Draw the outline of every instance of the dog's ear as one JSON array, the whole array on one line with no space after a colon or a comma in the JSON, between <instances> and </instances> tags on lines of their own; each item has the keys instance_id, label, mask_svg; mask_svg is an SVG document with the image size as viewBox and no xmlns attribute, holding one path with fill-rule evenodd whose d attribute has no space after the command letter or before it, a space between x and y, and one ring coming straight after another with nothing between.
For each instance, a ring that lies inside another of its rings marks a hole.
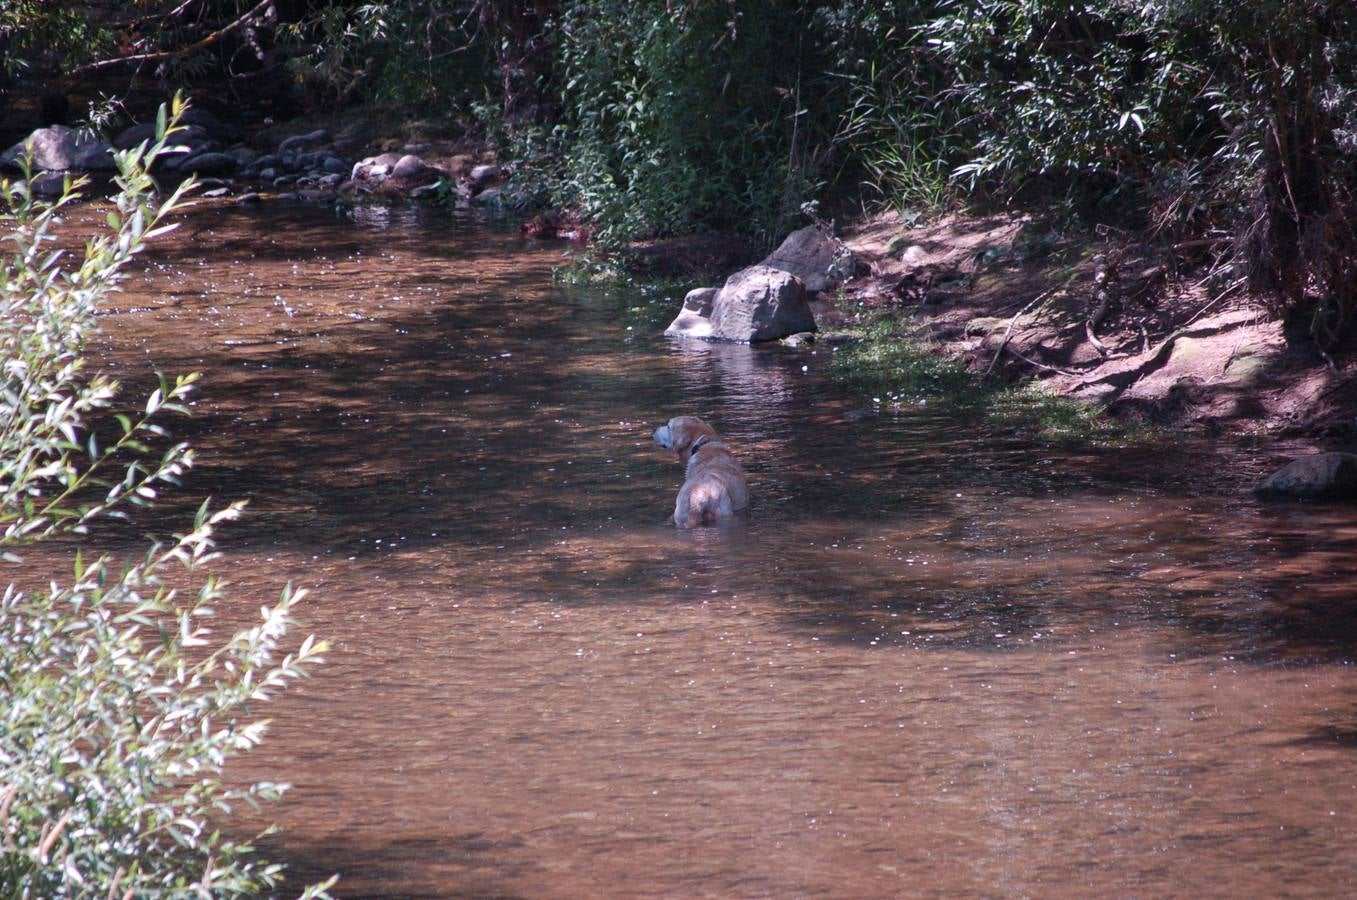
<instances>
[{"instance_id":1,"label":"dog's ear","mask_svg":"<svg viewBox=\"0 0 1357 900\"><path fill-rule=\"evenodd\" d=\"M675 449L684 465L688 462L694 450L703 440L715 438L715 432L712 428L700 419L690 416L684 416L678 424L677 430L673 430Z\"/></svg>"},{"instance_id":2,"label":"dog's ear","mask_svg":"<svg viewBox=\"0 0 1357 900\"><path fill-rule=\"evenodd\" d=\"M692 427L691 417L678 417L670 420L668 427L670 442L669 447L677 453L681 461L686 463L690 453L690 447L699 435L696 429Z\"/></svg>"}]
</instances>

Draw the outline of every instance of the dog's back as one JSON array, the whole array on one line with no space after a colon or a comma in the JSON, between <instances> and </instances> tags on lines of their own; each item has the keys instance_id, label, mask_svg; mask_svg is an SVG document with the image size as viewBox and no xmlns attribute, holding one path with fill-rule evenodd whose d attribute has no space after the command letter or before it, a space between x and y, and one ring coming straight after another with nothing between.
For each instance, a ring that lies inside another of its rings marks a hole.
<instances>
[{"instance_id":1,"label":"dog's back","mask_svg":"<svg viewBox=\"0 0 1357 900\"><path fill-rule=\"evenodd\" d=\"M722 518L728 518L747 505L747 489L743 469L735 459L728 446L721 442L709 440L703 443L690 455L687 467L687 476L677 498L674 518L683 528L714 524Z\"/></svg>"},{"instance_id":2,"label":"dog's back","mask_svg":"<svg viewBox=\"0 0 1357 900\"><path fill-rule=\"evenodd\" d=\"M710 426L696 417L681 416L656 429L654 439L657 444L676 451L685 464L686 478L676 500L674 521L683 528L713 524L722 518L728 518L747 505L748 488L743 470L730 449Z\"/></svg>"}]
</instances>

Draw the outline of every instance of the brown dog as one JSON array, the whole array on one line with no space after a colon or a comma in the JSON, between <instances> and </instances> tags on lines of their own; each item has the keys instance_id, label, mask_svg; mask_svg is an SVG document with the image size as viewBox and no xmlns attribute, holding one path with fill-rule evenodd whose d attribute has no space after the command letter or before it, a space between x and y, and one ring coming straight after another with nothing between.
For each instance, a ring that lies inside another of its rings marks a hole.
<instances>
[{"instance_id":1,"label":"brown dog","mask_svg":"<svg viewBox=\"0 0 1357 900\"><path fill-rule=\"evenodd\" d=\"M748 488L744 472L728 446L711 426L694 416L678 416L656 429L652 438L658 445L675 451L686 466L686 477L677 497L674 519L681 528L712 524L720 519L730 517L747 505Z\"/></svg>"}]
</instances>

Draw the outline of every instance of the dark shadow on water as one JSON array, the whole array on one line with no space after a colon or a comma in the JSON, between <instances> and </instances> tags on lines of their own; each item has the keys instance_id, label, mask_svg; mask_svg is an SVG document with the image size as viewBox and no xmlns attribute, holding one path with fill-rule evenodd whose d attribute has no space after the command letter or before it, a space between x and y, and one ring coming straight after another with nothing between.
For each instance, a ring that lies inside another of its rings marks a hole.
<instances>
[{"instance_id":1,"label":"dark shadow on water","mask_svg":"<svg viewBox=\"0 0 1357 900\"><path fill-rule=\"evenodd\" d=\"M297 896L306 885L321 882L338 873L340 880L332 890L335 896L357 900L392 900L408 898L493 898L497 900L517 900L524 895L506 886L525 875L525 865L513 861L523 842L495 840L478 831L470 833L405 838L382 842L359 839L348 841L339 838L327 843L288 842L285 848L269 846L276 840L260 841L265 857L287 863L285 891ZM360 867L364 884L402 883L400 891L366 890L346 890L345 873ZM407 882L411 871L420 871L424 889L411 889Z\"/></svg>"},{"instance_id":2,"label":"dark shadow on water","mask_svg":"<svg viewBox=\"0 0 1357 900\"><path fill-rule=\"evenodd\" d=\"M171 493L156 513L100 535L114 548L138 548L143 532L181 530L203 496L250 499L251 513L228 533L232 552L401 561L402 566L450 565L457 591L578 605L661 603L702 590L775 598L786 629L851 646L1010 650L1040 641L1079 642L1137 623L1173 628L1186 656L1222 653L1255 663L1339 660L1357 655L1347 564L1357 550L1349 511L1260 507L1239 497L1258 474L1256 462L1218 447L1180 442L1137 451L1058 451L975 431L939 410L856 419L844 415L857 404L822 378L832 353L665 341L624 331L626 293L558 288L549 283L558 250L528 247L515 235L452 220L478 240L448 242L441 221L427 214L293 210L267 215L232 210L202 215L185 232L198 238L164 246L146 260L150 288L113 338L128 397L149 389L149 369L206 372L196 416L170 425L201 454L185 490ZM685 411L707 416L737 446L750 474L755 498L747 521L729 529L683 535L663 525L683 471L648 439L654 425ZM185 285L175 267L203 263L211 291L176 305L154 305ZM320 261L350 267L328 275Z\"/></svg>"},{"instance_id":3,"label":"dark shadow on water","mask_svg":"<svg viewBox=\"0 0 1357 900\"><path fill-rule=\"evenodd\" d=\"M182 532L202 497L251 500L246 519L223 530L221 632L253 617L290 580L313 590L300 623L335 646L321 670L280 697L263 752L233 761L232 779L283 777L298 784L263 851L291 864L295 885L342 872L338 896L600 896L649 890L663 896L860 896L1089 893L1211 893L1274 896L1298 884L1341 896L1353 826L1329 799L1355 780L1344 767L1357 730L1351 706L1357 514L1343 507L1257 505L1246 490L1280 454L1168 436L1159 446L1129 450L1053 448L982 431L940 409L884 409L843 393L826 377L833 351L671 343L634 329L631 309L680 301L552 285L560 250L420 212L364 210L345 221L328 212L206 210L151 257L110 314L98 357L135 397L151 387L153 370L205 372L193 419L166 423L200 451L197 470L155 510L100 531L93 543L121 555L144 552L143 532ZM721 527L683 531L668 522L683 468L649 436L656 425L680 412L706 416L736 448L751 477L748 514ZM43 547L27 574L70 569L59 550ZM1282 826L1302 842L1277 851ZM1324 765L1292 765L1313 751Z\"/></svg>"}]
</instances>

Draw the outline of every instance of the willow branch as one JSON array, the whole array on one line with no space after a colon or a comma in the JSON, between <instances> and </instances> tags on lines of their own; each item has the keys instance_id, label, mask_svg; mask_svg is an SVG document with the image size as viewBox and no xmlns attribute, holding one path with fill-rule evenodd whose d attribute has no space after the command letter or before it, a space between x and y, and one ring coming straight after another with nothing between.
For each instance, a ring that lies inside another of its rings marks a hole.
<instances>
[{"instance_id":1,"label":"willow branch","mask_svg":"<svg viewBox=\"0 0 1357 900\"><path fill-rule=\"evenodd\" d=\"M246 24L257 15L273 4L274 0L263 0L235 20L188 46L179 49L144 53L102 60L76 67L71 74L82 75L119 65L132 63L158 62L180 57L215 44L232 32Z\"/></svg>"}]
</instances>

